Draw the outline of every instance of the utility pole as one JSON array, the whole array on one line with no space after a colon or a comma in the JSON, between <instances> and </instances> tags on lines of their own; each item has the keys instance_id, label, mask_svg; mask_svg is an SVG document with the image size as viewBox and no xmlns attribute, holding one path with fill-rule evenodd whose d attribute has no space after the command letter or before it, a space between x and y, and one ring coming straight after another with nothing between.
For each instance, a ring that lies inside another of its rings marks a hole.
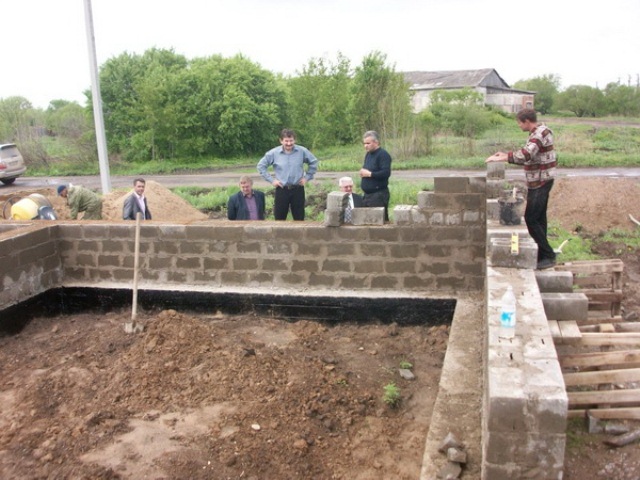
<instances>
[{"instance_id":1,"label":"utility pole","mask_svg":"<svg viewBox=\"0 0 640 480\"><path fill-rule=\"evenodd\" d=\"M94 34L92 13L91 0L84 0L86 30L92 85L92 100L98 152L102 190L103 196L111 192L111 183L105 132L98 69L96 57L95 40Z\"/></svg>"}]
</instances>

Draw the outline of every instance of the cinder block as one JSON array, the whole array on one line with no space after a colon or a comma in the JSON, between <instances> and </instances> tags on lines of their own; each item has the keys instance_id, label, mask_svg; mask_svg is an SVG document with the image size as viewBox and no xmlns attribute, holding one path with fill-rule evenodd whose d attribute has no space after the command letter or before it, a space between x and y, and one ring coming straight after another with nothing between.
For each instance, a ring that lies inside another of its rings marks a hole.
<instances>
[{"instance_id":1,"label":"cinder block","mask_svg":"<svg viewBox=\"0 0 640 480\"><path fill-rule=\"evenodd\" d=\"M434 188L435 192L439 194L448 193L467 193L469 184L469 180L468 177L434 177Z\"/></svg>"},{"instance_id":2,"label":"cinder block","mask_svg":"<svg viewBox=\"0 0 640 480\"><path fill-rule=\"evenodd\" d=\"M493 220L499 220L500 216L500 206L497 199L487 199L487 218Z\"/></svg>"},{"instance_id":3,"label":"cinder block","mask_svg":"<svg viewBox=\"0 0 640 480\"><path fill-rule=\"evenodd\" d=\"M411 205L396 205L393 210L394 224L401 225L409 225L413 223L411 211L415 207Z\"/></svg>"},{"instance_id":4,"label":"cinder block","mask_svg":"<svg viewBox=\"0 0 640 480\"><path fill-rule=\"evenodd\" d=\"M431 191L420 191L417 195L417 204L419 208L435 208L435 192Z\"/></svg>"},{"instance_id":5,"label":"cinder block","mask_svg":"<svg viewBox=\"0 0 640 480\"><path fill-rule=\"evenodd\" d=\"M541 293L542 300L546 316L548 320L567 320L586 321L588 318L588 299L586 295L582 293Z\"/></svg>"},{"instance_id":6,"label":"cinder block","mask_svg":"<svg viewBox=\"0 0 640 480\"><path fill-rule=\"evenodd\" d=\"M384 207L368 207L366 208L354 208L352 211L352 219L353 225L359 226L366 225L384 225Z\"/></svg>"},{"instance_id":7,"label":"cinder block","mask_svg":"<svg viewBox=\"0 0 640 480\"><path fill-rule=\"evenodd\" d=\"M345 208L348 201L348 194L343 192L330 192L327 196L327 210L336 209L340 210Z\"/></svg>"},{"instance_id":8,"label":"cinder block","mask_svg":"<svg viewBox=\"0 0 640 480\"><path fill-rule=\"evenodd\" d=\"M331 227L338 227L341 225L343 218L343 212L341 209L337 209L326 209L324 212L324 225ZM352 210L355 211L356 209Z\"/></svg>"},{"instance_id":9,"label":"cinder block","mask_svg":"<svg viewBox=\"0 0 640 480\"><path fill-rule=\"evenodd\" d=\"M529 269L535 270L537 266L537 258L538 248L536 243L529 239L525 240L520 240L518 255L512 255L511 250L511 243L509 238L491 238L489 246L489 255L491 266L498 267Z\"/></svg>"},{"instance_id":10,"label":"cinder block","mask_svg":"<svg viewBox=\"0 0 640 480\"><path fill-rule=\"evenodd\" d=\"M543 271L536 271L535 274L536 279L540 292L545 293L573 293L573 275L571 271L542 270Z\"/></svg>"},{"instance_id":11,"label":"cinder block","mask_svg":"<svg viewBox=\"0 0 640 480\"><path fill-rule=\"evenodd\" d=\"M504 179L505 177L506 166L504 162L492 162L486 164L487 170L487 179Z\"/></svg>"}]
</instances>

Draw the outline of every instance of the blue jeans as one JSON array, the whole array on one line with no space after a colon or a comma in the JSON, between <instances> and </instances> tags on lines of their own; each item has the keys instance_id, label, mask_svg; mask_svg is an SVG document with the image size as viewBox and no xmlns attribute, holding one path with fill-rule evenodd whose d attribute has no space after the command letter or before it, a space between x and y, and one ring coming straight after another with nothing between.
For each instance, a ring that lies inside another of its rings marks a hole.
<instances>
[{"instance_id":1,"label":"blue jeans","mask_svg":"<svg viewBox=\"0 0 640 480\"><path fill-rule=\"evenodd\" d=\"M538 261L549 259L555 260L556 255L549 243L547 239L547 209L549 194L553 185L553 179L541 187L534 189L529 189L527 195L527 201L525 211L525 221L529 233L538 246Z\"/></svg>"}]
</instances>

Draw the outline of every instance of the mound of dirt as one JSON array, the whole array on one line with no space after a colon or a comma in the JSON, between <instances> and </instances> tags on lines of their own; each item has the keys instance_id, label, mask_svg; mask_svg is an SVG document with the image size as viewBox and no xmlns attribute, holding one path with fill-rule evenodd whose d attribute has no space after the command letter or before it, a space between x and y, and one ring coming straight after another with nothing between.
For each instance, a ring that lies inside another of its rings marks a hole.
<instances>
[{"instance_id":1,"label":"mound of dirt","mask_svg":"<svg viewBox=\"0 0 640 480\"><path fill-rule=\"evenodd\" d=\"M204 220L208 219L208 216L189 204L188 202L157 182L150 180L146 182L145 195L154 221L185 223ZM118 191L113 191L103 198L103 218L106 220L121 220L122 216L124 201L132 190L126 192Z\"/></svg>"},{"instance_id":2,"label":"mound of dirt","mask_svg":"<svg viewBox=\"0 0 640 480\"><path fill-rule=\"evenodd\" d=\"M638 227L631 222L628 215L632 215L636 218L640 218L640 181L635 178L603 177L563 177L555 180L554 185L551 191L548 209L548 218L550 222L558 221L563 229L570 231L580 231L597 234L607 231L613 228L631 231Z\"/></svg>"},{"instance_id":3,"label":"mound of dirt","mask_svg":"<svg viewBox=\"0 0 640 480\"><path fill-rule=\"evenodd\" d=\"M157 182L147 180L145 193L154 221L173 223L190 223L209 219L209 217L191 205L185 200ZM45 196L51 204L59 220L70 220L70 210L66 203L66 199L57 195L56 188L38 189L26 190L7 195L0 196L0 205L4 205L9 198L18 198L25 197L32 193L37 193ZM103 220L114 221L122 220L123 205L126 198L132 191L114 190L103 198ZM82 214L78 217L82 219Z\"/></svg>"}]
</instances>

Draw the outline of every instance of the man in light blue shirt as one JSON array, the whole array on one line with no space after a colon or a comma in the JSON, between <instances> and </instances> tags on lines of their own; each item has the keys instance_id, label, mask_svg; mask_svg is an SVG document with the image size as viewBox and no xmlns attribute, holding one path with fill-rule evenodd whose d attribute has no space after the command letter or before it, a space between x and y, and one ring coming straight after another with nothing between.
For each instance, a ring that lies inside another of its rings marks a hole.
<instances>
[{"instance_id":1,"label":"man in light blue shirt","mask_svg":"<svg viewBox=\"0 0 640 480\"><path fill-rule=\"evenodd\" d=\"M302 146L295 144L295 134L293 130L283 129L280 134L280 140L281 146L274 148L267 152L257 165L257 170L264 179L275 187L274 213L275 220L286 220L290 209L294 220L304 221L305 210L305 184L314 178L318 165L318 160L309 150ZM273 166L274 172L273 177L268 171L269 166ZM305 174L304 168L305 162L308 166Z\"/></svg>"}]
</instances>

